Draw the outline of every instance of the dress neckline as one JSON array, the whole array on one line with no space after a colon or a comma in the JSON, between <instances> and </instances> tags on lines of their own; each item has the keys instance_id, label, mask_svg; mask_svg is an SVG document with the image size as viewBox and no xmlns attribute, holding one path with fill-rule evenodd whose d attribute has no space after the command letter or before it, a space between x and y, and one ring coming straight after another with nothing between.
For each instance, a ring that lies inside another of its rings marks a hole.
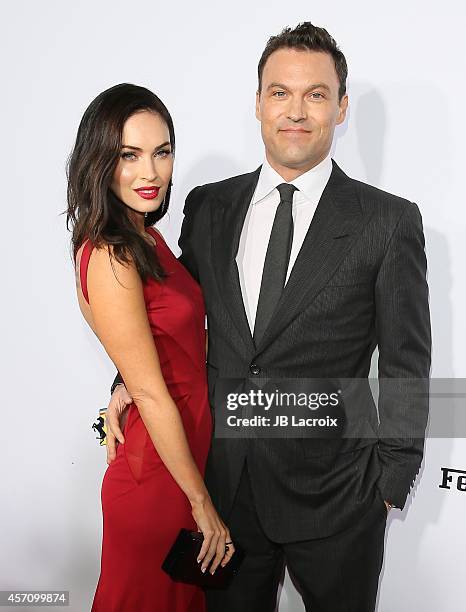
<instances>
[{"instance_id":1,"label":"dress neckline","mask_svg":"<svg viewBox=\"0 0 466 612\"><path fill-rule=\"evenodd\" d=\"M164 240L161 234L155 230L152 226L149 226L145 228L146 233L150 234L154 239L155 240L155 244L153 244L154 248L157 247L159 238L163 244Z\"/></svg>"}]
</instances>

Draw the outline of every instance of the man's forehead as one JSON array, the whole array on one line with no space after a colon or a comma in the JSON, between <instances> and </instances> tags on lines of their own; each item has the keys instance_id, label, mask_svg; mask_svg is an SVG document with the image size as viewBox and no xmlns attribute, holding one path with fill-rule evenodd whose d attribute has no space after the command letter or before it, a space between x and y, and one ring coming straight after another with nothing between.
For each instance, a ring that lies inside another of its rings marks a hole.
<instances>
[{"instance_id":1,"label":"man's forehead","mask_svg":"<svg viewBox=\"0 0 466 612\"><path fill-rule=\"evenodd\" d=\"M268 87L271 82L296 81L308 80L309 84L321 82L329 86L335 85L338 81L337 75L333 59L331 55L324 52L318 51L287 49L279 49L270 55L264 67L263 74L264 85Z\"/></svg>"},{"instance_id":2,"label":"man's forehead","mask_svg":"<svg viewBox=\"0 0 466 612\"><path fill-rule=\"evenodd\" d=\"M272 53L268 58L264 67L264 71L267 67L276 66L334 66L334 62L331 54L323 51L303 49L287 48L280 48Z\"/></svg>"}]
</instances>

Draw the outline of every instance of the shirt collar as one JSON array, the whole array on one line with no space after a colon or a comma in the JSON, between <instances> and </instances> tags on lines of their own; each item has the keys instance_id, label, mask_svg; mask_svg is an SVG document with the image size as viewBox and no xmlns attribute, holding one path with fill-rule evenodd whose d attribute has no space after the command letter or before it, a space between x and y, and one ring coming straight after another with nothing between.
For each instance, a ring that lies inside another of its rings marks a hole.
<instances>
[{"instance_id":1,"label":"shirt collar","mask_svg":"<svg viewBox=\"0 0 466 612\"><path fill-rule=\"evenodd\" d=\"M320 163L291 182L308 199L316 204L319 200L332 172L332 161L329 153ZM267 196L280 184L286 182L270 165L266 159L264 159L252 203L255 204L261 201Z\"/></svg>"}]
</instances>

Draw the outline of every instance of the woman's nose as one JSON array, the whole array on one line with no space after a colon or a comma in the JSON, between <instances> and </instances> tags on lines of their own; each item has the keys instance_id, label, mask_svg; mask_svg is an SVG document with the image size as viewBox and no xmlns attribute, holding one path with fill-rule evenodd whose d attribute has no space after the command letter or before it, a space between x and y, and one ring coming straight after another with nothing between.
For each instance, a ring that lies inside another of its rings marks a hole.
<instances>
[{"instance_id":1,"label":"woman's nose","mask_svg":"<svg viewBox=\"0 0 466 612\"><path fill-rule=\"evenodd\" d=\"M155 160L152 158L146 161L143 167L141 168L143 176L141 178L150 182L155 181L157 177L157 173L155 164Z\"/></svg>"}]
</instances>

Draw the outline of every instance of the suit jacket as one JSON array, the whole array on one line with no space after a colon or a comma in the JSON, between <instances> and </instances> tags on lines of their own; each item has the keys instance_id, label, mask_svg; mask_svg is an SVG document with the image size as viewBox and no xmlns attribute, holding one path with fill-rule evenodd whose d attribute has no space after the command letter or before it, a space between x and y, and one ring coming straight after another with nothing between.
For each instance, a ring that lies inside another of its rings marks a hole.
<instances>
[{"instance_id":1,"label":"suit jacket","mask_svg":"<svg viewBox=\"0 0 466 612\"><path fill-rule=\"evenodd\" d=\"M431 339L423 229L420 211L415 204L348 177L333 160L332 173L321 198L274 315L259 344L255 346L245 312L235 258L246 213L261 170L195 188L187 197L180 240L181 262L201 284L206 304L209 338L207 362L210 401L215 414L215 386L220 378L252 379L256 376L288 378L367 378L374 349L378 347L380 383L403 379L429 379ZM380 424L370 390L358 406L354 420L362 435L338 439L228 439L213 436L206 472L206 483L215 505L227 524L244 461L247 457L254 498L261 523L268 536L276 542L290 542L327 536L347 528L366 511L377 495L402 509L422 461L429 394L393 394L381 383L378 405Z\"/></svg>"}]
</instances>

